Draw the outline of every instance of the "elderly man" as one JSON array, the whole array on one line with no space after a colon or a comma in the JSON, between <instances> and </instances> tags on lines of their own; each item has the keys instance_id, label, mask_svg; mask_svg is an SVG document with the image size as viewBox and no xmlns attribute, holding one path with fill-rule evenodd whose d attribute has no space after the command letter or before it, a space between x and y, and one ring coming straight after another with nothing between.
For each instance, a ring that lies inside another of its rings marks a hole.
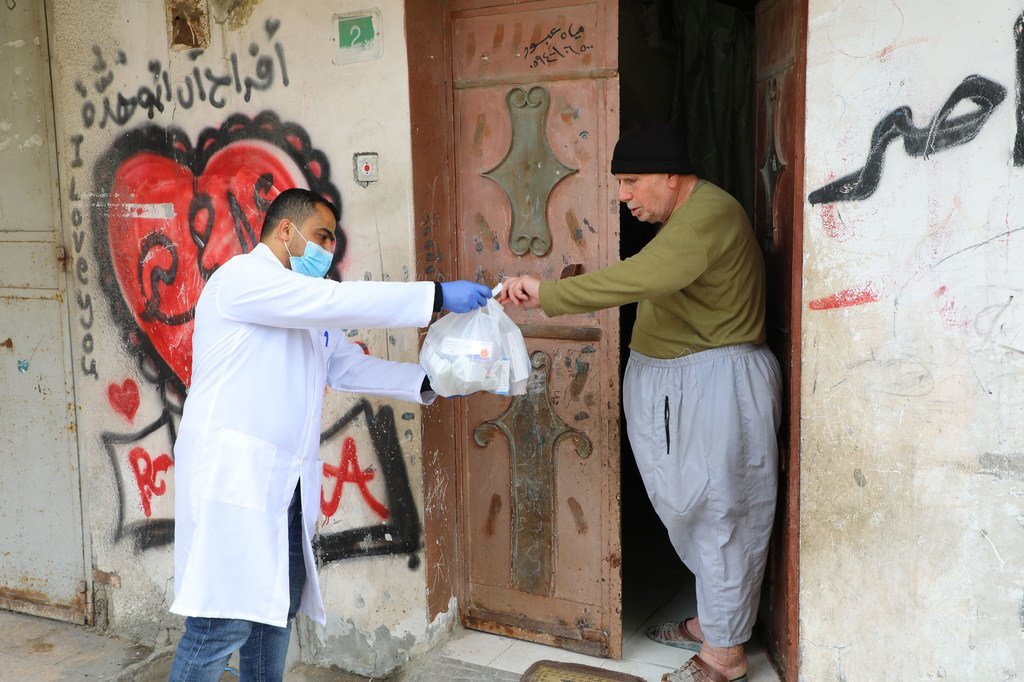
<instances>
[{"instance_id":1,"label":"elderly man","mask_svg":"<svg viewBox=\"0 0 1024 682\"><path fill-rule=\"evenodd\" d=\"M665 676L669 680L743 680L748 666L743 644L751 637L773 521L777 484L777 432L780 416L780 373L777 361L765 345L765 280L763 260L745 211L727 192L696 176L674 129L664 123L632 128L617 142L610 167L619 184L619 198L639 220L661 226L651 241L637 255L598 271L556 281L541 281L529 276L509 278L501 299L529 307L541 307L548 316L588 312L639 301L622 392L628 437L647 492L679 556L696 577L697 617L652 627L647 635L658 642L698 652L681 669Z\"/></svg>"},{"instance_id":2,"label":"elderly man","mask_svg":"<svg viewBox=\"0 0 1024 682\"><path fill-rule=\"evenodd\" d=\"M175 599L170 611L187 617L170 673L171 682L219 680L230 655L239 649L242 680L283 680L292 617L300 610L323 625L326 618L311 545L320 508L322 463L318 456L324 387L420 403L431 402L435 396L420 365L368 357L341 329L426 326L440 308L462 313L486 304L490 289L464 280L445 283L337 282L323 279L332 262L338 213L334 205L307 189L291 188L277 196L266 212L260 242L250 253L233 257L214 273L200 295L195 312L192 379L175 446Z\"/></svg>"}]
</instances>

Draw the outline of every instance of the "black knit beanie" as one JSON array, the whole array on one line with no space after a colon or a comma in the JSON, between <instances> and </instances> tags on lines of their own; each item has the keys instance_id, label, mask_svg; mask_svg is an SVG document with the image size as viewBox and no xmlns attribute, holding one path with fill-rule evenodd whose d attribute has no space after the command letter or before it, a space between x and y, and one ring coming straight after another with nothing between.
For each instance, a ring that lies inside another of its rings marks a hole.
<instances>
[{"instance_id":1,"label":"black knit beanie","mask_svg":"<svg viewBox=\"0 0 1024 682\"><path fill-rule=\"evenodd\" d=\"M695 174L695 170L683 148L682 142L676 130L669 123L645 123L634 125L620 137L615 146L611 162L611 173L616 174L654 174L658 173L679 174Z\"/></svg>"}]
</instances>

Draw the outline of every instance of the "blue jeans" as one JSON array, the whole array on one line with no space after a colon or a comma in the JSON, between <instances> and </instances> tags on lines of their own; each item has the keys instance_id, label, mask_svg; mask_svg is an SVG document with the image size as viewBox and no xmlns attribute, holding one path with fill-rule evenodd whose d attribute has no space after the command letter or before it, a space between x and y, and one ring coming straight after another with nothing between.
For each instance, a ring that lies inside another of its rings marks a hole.
<instances>
[{"instance_id":1,"label":"blue jeans","mask_svg":"<svg viewBox=\"0 0 1024 682\"><path fill-rule=\"evenodd\" d=\"M220 680L230 656L236 650L240 650L240 673L242 681L279 681L283 679L292 619L298 610L306 578L302 547L302 513L298 485L288 510L290 600L287 626L279 627L245 620L198 617L186 617L185 631L176 651L168 682L211 682Z\"/></svg>"}]
</instances>

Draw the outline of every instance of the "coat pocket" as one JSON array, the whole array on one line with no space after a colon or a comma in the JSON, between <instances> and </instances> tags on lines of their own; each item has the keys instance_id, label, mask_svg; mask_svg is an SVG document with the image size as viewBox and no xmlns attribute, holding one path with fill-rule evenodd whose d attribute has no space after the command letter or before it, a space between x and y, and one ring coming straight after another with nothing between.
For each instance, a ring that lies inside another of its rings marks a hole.
<instances>
[{"instance_id":1,"label":"coat pocket","mask_svg":"<svg viewBox=\"0 0 1024 682\"><path fill-rule=\"evenodd\" d=\"M208 457L207 480L203 482L205 499L259 511L265 511L271 482L279 448L274 444L237 431L222 429L214 434L209 445L205 449Z\"/></svg>"}]
</instances>

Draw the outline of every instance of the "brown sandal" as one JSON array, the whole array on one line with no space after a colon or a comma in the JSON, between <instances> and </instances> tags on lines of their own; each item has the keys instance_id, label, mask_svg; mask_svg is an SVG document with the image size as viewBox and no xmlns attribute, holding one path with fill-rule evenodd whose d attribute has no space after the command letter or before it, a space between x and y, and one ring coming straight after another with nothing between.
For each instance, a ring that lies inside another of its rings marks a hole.
<instances>
[{"instance_id":1,"label":"brown sandal","mask_svg":"<svg viewBox=\"0 0 1024 682\"><path fill-rule=\"evenodd\" d=\"M648 638L658 643L699 653L703 642L690 632L686 625L686 620L676 622L669 622L647 628L646 633Z\"/></svg>"},{"instance_id":2,"label":"brown sandal","mask_svg":"<svg viewBox=\"0 0 1024 682\"><path fill-rule=\"evenodd\" d=\"M713 668L705 661L698 656L693 656L680 669L670 673L666 673L662 678L662 682L746 682L747 678L746 674L732 680Z\"/></svg>"}]
</instances>

